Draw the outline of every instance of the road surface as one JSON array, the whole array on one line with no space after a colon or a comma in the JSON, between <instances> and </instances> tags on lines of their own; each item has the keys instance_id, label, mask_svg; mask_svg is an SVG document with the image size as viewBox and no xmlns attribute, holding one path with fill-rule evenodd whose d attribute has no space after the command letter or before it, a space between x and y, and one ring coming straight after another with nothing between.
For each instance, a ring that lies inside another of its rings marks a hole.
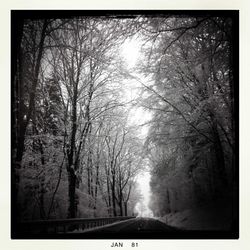
<instances>
[{"instance_id":1,"label":"road surface","mask_svg":"<svg viewBox=\"0 0 250 250\"><path fill-rule=\"evenodd\" d=\"M132 239L133 238L142 239L165 238L172 238L182 231L170 226L169 226L164 223L152 218L145 218L137 217L139 218L132 219L125 221L102 227L102 228L95 229L82 233L82 237L85 238L128 238ZM81 233L77 233L78 236Z\"/></svg>"},{"instance_id":2,"label":"road surface","mask_svg":"<svg viewBox=\"0 0 250 250\"><path fill-rule=\"evenodd\" d=\"M83 231L76 231L64 233L48 234L31 234L23 232L20 233L13 238L17 239L82 239L124 239L235 239L232 234L235 232L227 231L222 231L190 230L183 230L169 226L162 222L152 218L136 218L124 221L118 222L98 228L95 228Z\"/></svg>"}]
</instances>

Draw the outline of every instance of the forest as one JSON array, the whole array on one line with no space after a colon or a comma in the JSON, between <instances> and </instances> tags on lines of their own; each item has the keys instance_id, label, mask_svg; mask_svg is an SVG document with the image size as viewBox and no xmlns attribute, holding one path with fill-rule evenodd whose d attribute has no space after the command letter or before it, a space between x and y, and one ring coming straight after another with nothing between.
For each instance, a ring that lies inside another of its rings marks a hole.
<instances>
[{"instance_id":1,"label":"forest","mask_svg":"<svg viewBox=\"0 0 250 250\"><path fill-rule=\"evenodd\" d=\"M42 220L68 218L82 218L128 216L137 215L135 208L143 199L137 177L147 170L150 174L150 201L148 205L154 216L158 217L208 204L221 204L228 207L237 206L238 185L237 146L237 93L238 89L237 52L237 21L230 12L218 15L209 13L197 15L179 14L118 16L113 15L61 17L33 17L12 19L12 104L11 145L12 175L12 203L13 215L16 220ZM125 41L138 41L140 52L136 64L131 68L120 52ZM139 124L130 121L136 109L142 109L151 118ZM147 132L143 138L140 131L143 127ZM237 216L234 211L232 220ZM130 97L128 92L133 92Z\"/></svg>"}]
</instances>

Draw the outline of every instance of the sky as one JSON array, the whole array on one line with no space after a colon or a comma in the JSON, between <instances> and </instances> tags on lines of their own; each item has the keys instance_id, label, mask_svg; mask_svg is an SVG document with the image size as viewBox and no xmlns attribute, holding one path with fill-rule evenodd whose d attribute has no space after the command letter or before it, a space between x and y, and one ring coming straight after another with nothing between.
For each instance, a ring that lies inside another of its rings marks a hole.
<instances>
[{"instance_id":1,"label":"sky","mask_svg":"<svg viewBox=\"0 0 250 250\"><path fill-rule=\"evenodd\" d=\"M150 198L150 188L149 184L150 180L150 172L146 171L138 175L137 179L141 192L143 196L143 200L142 202L145 208L143 214L141 214L141 210L140 208L141 204L137 204L135 209L139 214L139 216L144 216L148 217L152 216L152 212L149 208L148 205ZM122 46L121 51L121 55L124 59L129 69L135 74L132 70L136 63L140 57L140 41L133 39L126 40ZM146 110L141 107L134 106L130 109L129 118L129 124L134 125L141 125L145 123L151 119L151 114ZM131 101L129 100L136 99L140 94L140 89L141 85L138 81L134 80L124 80L125 87L125 97L126 101ZM139 126L140 131L138 131L139 135L142 139L146 138L148 130L148 126Z\"/></svg>"},{"instance_id":2,"label":"sky","mask_svg":"<svg viewBox=\"0 0 250 250\"><path fill-rule=\"evenodd\" d=\"M132 39L126 39L121 48L121 54L126 61L126 64L127 62L129 68L133 68L135 65L140 55L140 44L139 40L131 38Z\"/></svg>"}]
</instances>

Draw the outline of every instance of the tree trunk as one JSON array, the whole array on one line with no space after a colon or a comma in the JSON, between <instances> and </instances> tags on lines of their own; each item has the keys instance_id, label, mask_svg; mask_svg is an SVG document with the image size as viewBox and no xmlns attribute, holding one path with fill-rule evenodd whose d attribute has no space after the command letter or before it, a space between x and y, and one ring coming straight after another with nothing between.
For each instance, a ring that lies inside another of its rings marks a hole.
<instances>
[{"instance_id":1,"label":"tree trunk","mask_svg":"<svg viewBox=\"0 0 250 250\"><path fill-rule=\"evenodd\" d=\"M120 209L120 216L123 216L123 202L121 198L119 203Z\"/></svg>"},{"instance_id":2,"label":"tree trunk","mask_svg":"<svg viewBox=\"0 0 250 250\"><path fill-rule=\"evenodd\" d=\"M45 219L46 216L45 211L44 201L45 187L45 165L44 152L42 143L39 139L39 144L41 156L42 171L43 171L41 175L40 182L40 198L39 196L40 202L40 215L41 219Z\"/></svg>"},{"instance_id":3,"label":"tree trunk","mask_svg":"<svg viewBox=\"0 0 250 250\"><path fill-rule=\"evenodd\" d=\"M76 176L73 168L70 168L69 172L68 170L68 182L69 184L68 189L69 201L68 214L68 218L76 218L77 212L77 206L78 200L77 202L76 187Z\"/></svg>"},{"instance_id":4,"label":"tree trunk","mask_svg":"<svg viewBox=\"0 0 250 250\"><path fill-rule=\"evenodd\" d=\"M47 24L47 20L44 20L43 27L41 32L41 36L38 47L38 55L36 61L35 71L33 73L33 82L31 90L29 94L29 104L27 113L25 112L24 99L23 66L23 53L21 44L22 40L23 32L24 20L21 18L17 24L16 36L16 42L14 52L16 57L14 61L13 71L15 79L12 79L14 84L14 97L15 103L13 111L14 112L13 133L14 149L12 153L14 162L13 163L13 174L15 186L14 198L15 202L15 215L18 221L20 216L19 213L18 197L20 177L19 172L21 168L23 155L25 149L24 146L25 139L26 129L30 121L30 118L34 110L34 106L35 100L36 90L42 57L43 52L43 48L46 35Z\"/></svg>"},{"instance_id":5,"label":"tree trunk","mask_svg":"<svg viewBox=\"0 0 250 250\"><path fill-rule=\"evenodd\" d=\"M90 184L91 186L90 175L90 169L88 164L87 171L87 180L88 194L90 197L91 193L91 189Z\"/></svg>"},{"instance_id":6,"label":"tree trunk","mask_svg":"<svg viewBox=\"0 0 250 250\"><path fill-rule=\"evenodd\" d=\"M91 161L90 177L90 184L91 182L90 188L92 200L93 202L94 194L93 179L93 173L92 166L93 168L92 163Z\"/></svg>"},{"instance_id":7,"label":"tree trunk","mask_svg":"<svg viewBox=\"0 0 250 250\"><path fill-rule=\"evenodd\" d=\"M14 187L12 192L13 196L14 204L12 207L13 215L16 218L12 221L16 222L19 221L21 216L20 214L21 210L18 201L19 186L20 180L20 176L19 172L21 168L21 164L24 147L24 136L25 132L23 124L23 112L24 114L23 105L23 76L22 49L21 45L23 33L23 20L22 18L14 25L18 26L13 29L12 27L12 32L14 32L13 37L14 40L13 43L15 46L12 45L13 57L13 75L12 82L14 89L12 96L12 110L13 114L12 127L12 142L13 148L11 153L13 162L12 167L12 182Z\"/></svg>"},{"instance_id":8,"label":"tree trunk","mask_svg":"<svg viewBox=\"0 0 250 250\"><path fill-rule=\"evenodd\" d=\"M76 121L77 123L77 86L78 85L74 86L74 93L72 107L72 120L71 139L70 148L68 154L68 164L67 168L68 176L68 185L69 185L68 189L69 201L68 214L68 218L75 218L77 213L77 203L75 191L76 191L76 176L75 172L76 168L76 163L74 158L75 152L75 141L77 126Z\"/></svg>"},{"instance_id":9,"label":"tree trunk","mask_svg":"<svg viewBox=\"0 0 250 250\"><path fill-rule=\"evenodd\" d=\"M221 183L222 192L226 190L223 190L226 188L228 183L227 181L227 177L225 164L224 153L220 138L219 133L217 128L217 124L214 124L213 128L214 144L215 153L216 159L216 164L220 181Z\"/></svg>"},{"instance_id":10,"label":"tree trunk","mask_svg":"<svg viewBox=\"0 0 250 250\"><path fill-rule=\"evenodd\" d=\"M116 209L116 204L115 189L115 176L116 175L112 174L112 182L111 186L112 196L112 200L113 212L113 216L115 217L117 216Z\"/></svg>"},{"instance_id":11,"label":"tree trunk","mask_svg":"<svg viewBox=\"0 0 250 250\"><path fill-rule=\"evenodd\" d=\"M127 209L127 202L124 202L124 212L125 216L128 216Z\"/></svg>"},{"instance_id":12,"label":"tree trunk","mask_svg":"<svg viewBox=\"0 0 250 250\"><path fill-rule=\"evenodd\" d=\"M12 93L12 100L15 102L12 102L12 109L14 116L12 127L12 132L13 152L12 156L14 156L16 167L19 168L19 163L22 158L23 147L20 143L20 135L23 135L23 129L20 122L22 121L23 113L23 76L22 47L21 47L23 32L23 28L24 22L23 18L20 18L17 23L14 24L17 26L12 28L13 36L13 42L12 49L13 53L12 55L13 59L12 70L12 82L14 89ZM17 179L20 177L18 176L15 178Z\"/></svg>"},{"instance_id":13,"label":"tree trunk","mask_svg":"<svg viewBox=\"0 0 250 250\"><path fill-rule=\"evenodd\" d=\"M171 213L171 209L170 198L169 191L167 187L167 213Z\"/></svg>"},{"instance_id":14,"label":"tree trunk","mask_svg":"<svg viewBox=\"0 0 250 250\"><path fill-rule=\"evenodd\" d=\"M107 187L108 201L108 213L110 217L112 214L110 210L111 206L111 201L110 186L109 178L107 175Z\"/></svg>"},{"instance_id":15,"label":"tree trunk","mask_svg":"<svg viewBox=\"0 0 250 250\"><path fill-rule=\"evenodd\" d=\"M92 156L90 151L89 153L87 163L87 173L88 177L87 182L88 180L88 189L89 201L89 205L88 203L89 208L93 208L93 200L94 196L93 191L93 180L92 163Z\"/></svg>"},{"instance_id":16,"label":"tree trunk","mask_svg":"<svg viewBox=\"0 0 250 250\"><path fill-rule=\"evenodd\" d=\"M95 198L94 203L94 208L96 211L97 205L97 198L98 190L99 176L99 167L97 164L96 169L96 178L95 191L94 200Z\"/></svg>"},{"instance_id":17,"label":"tree trunk","mask_svg":"<svg viewBox=\"0 0 250 250\"><path fill-rule=\"evenodd\" d=\"M123 197L121 183L119 185L119 202L120 212L120 216L123 216Z\"/></svg>"}]
</instances>

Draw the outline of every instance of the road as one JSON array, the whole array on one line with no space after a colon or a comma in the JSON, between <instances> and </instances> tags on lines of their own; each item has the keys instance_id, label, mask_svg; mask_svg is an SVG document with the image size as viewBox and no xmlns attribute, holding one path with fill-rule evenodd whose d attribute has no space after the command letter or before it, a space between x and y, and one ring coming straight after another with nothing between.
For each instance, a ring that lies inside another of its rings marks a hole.
<instances>
[{"instance_id":1,"label":"road","mask_svg":"<svg viewBox=\"0 0 250 250\"><path fill-rule=\"evenodd\" d=\"M136 218L106 226L101 228L95 229L82 233L82 238L100 238L104 239L115 238L120 238L125 239L123 238L134 239L134 238L141 239L145 239L150 238L148 239L161 238L175 238L182 231L172 227L171 227L155 219L151 218ZM80 235L77 233L78 237Z\"/></svg>"},{"instance_id":2,"label":"road","mask_svg":"<svg viewBox=\"0 0 250 250\"><path fill-rule=\"evenodd\" d=\"M23 232L20 233L14 238L19 239L74 239L129 239L234 239L232 236L234 232L228 231L219 231L197 230L183 230L169 226L162 222L158 220L151 218L135 218L124 221L118 222L98 228L95 228L83 231L76 231L64 233L35 234L31 234Z\"/></svg>"}]
</instances>

